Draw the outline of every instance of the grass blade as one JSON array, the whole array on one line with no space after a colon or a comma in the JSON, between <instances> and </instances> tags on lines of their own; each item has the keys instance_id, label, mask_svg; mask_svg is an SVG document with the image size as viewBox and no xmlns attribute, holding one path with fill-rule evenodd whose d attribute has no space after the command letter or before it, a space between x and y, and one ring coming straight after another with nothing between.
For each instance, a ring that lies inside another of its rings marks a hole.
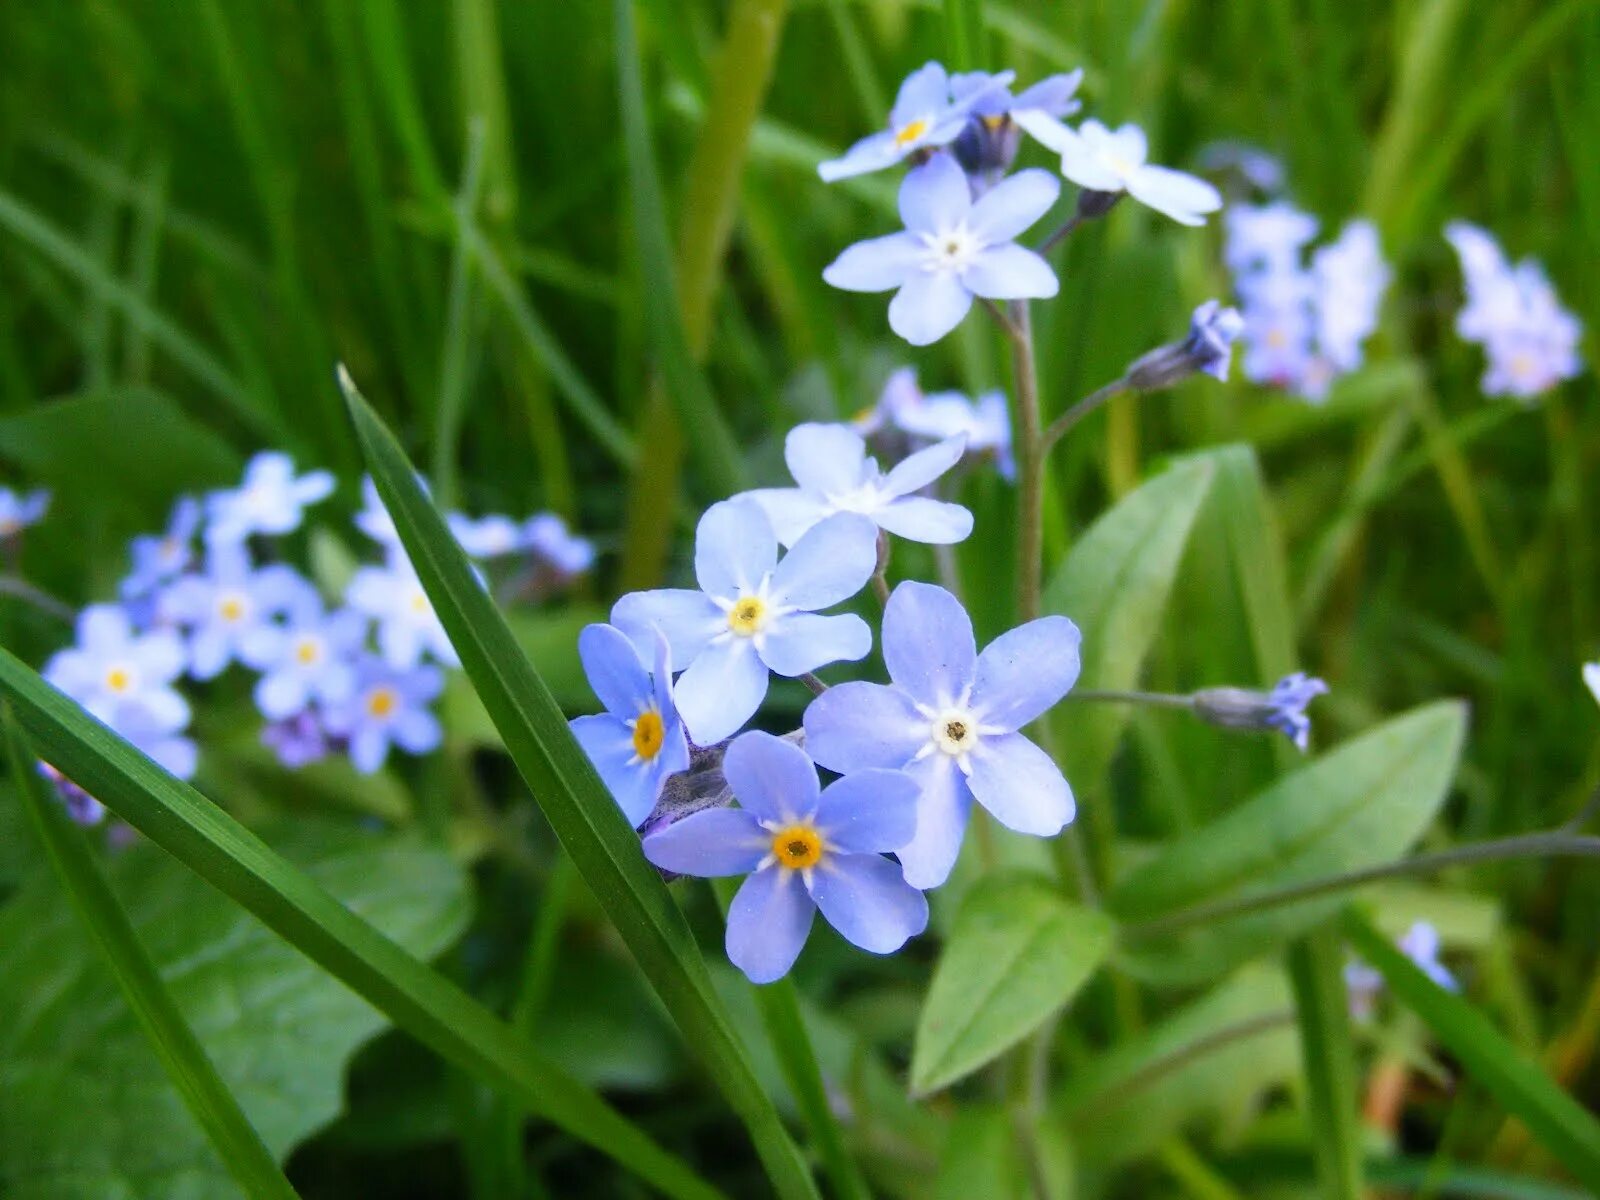
<instances>
[{"instance_id":1,"label":"grass blade","mask_svg":"<svg viewBox=\"0 0 1600 1200\"><path fill-rule=\"evenodd\" d=\"M227 1088L204 1049L178 1009L117 898L98 869L81 833L47 791L35 767L36 759L9 708L4 713L5 738L19 798L72 905L99 948L175 1088L246 1195L267 1200L295 1200L297 1194Z\"/></svg>"},{"instance_id":2,"label":"grass blade","mask_svg":"<svg viewBox=\"0 0 1600 1200\"><path fill-rule=\"evenodd\" d=\"M415 479L414 469L391 434L341 370L341 380L372 477L429 596L505 746L567 852L627 944L655 990L747 1128L779 1196L811 1199L817 1195L811 1175L758 1081L718 999L691 930L655 870L644 861L637 838L569 730L560 707L523 652L440 515Z\"/></svg>"},{"instance_id":3,"label":"grass blade","mask_svg":"<svg viewBox=\"0 0 1600 1200\"><path fill-rule=\"evenodd\" d=\"M0 692L10 701L39 754L127 822L223 892L417 1038L452 1062L650 1181L664 1193L685 1200L711 1200L720 1195L683 1164L444 977L416 959L347 908L192 787L167 774L0 647Z\"/></svg>"},{"instance_id":4,"label":"grass blade","mask_svg":"<svg viewBox=\"0 0 1600 1200\"><path fill-rule=\"evenodd\" d=\"M1342 974L1342 948L1332 931L1325 926L1290 945L1286 958L1294 995L1308 1095L1309 1120L1322 1194L1327 1200L1359 1200L1363 1196L1361 1138L1357 1115L1356 1082L1347 995Z\"/></svg>"}]
</instances>

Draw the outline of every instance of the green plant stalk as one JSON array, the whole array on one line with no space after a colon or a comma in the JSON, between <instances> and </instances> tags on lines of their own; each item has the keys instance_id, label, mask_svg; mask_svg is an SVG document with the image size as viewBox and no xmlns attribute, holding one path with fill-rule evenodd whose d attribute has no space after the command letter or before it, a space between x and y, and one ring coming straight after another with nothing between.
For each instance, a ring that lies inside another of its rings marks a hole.
<instances>
[{"instance_id":1,"label":"green plant stalk","mask_svg":"<svg viewBox=\"0 0 1600 1200\"><path fill-rule=\"evenodd\" d=\"M983 67L983 49L982 0L944 0L944 12L951 70L971 71Z\"/></svg>"},{"instance_id":2,"label":"green plant stalk","mask_svg":"<svg viewBox=\"0 0 1600 1200\"><path fill-rule=\"evenodd\" d=\"M171 996L113 891L99 869L81 831L47 790L36 768L37 759L8 706L4 713L5 737L17 794L65 893L105 960L168 1077L245 1195L262 1200L296 1200L298 1195L232 1095Z\"/></svg>"},{"instance_id":3,"label":"green plant stalk","mask_svg":"<svg viewBox=\"0 0 1600 1200\"><path fill-rule=\"evenodd\" d=\"M469 235L474 228L483 183L486 146L486 126L482 117L473 117L468 130L462 180L453 205L455 240L451 259L445 329L440 359L437 413L433 439L432 481L444 506L458 504L456 479L462 418L465 407L469 355L474 323L473 238Z\"/></svg>"},{"instance_id":4,"label":"green plant stalk","mask_svg":"<svg viewBox=\"0 0 1600 1200\"><path fill-rule=\"evenodd\" d=\"M1046 445L1043 438L1036 356L1033 342L1029 302L1024 300L1011 303L1009 323L1004 324L1012 346L1013 378L1017 411L1017 474L1018 486L1016 603L1019 622L1028 622L1042 615L1043 495L1043 464Z\"/></svg>"},{"instance_id":5,"label":"green plant stalk","mask_svg":"<svg viewBox=\"0 0 1600 1200\"><path fill-rule=\"evenodd\" d=\"M1329 925L1292 942L1285 957L1294 994L1307 1088L1308 1117L1321 1192L1326 1200L1362 1200L1361 1130L1358 1121L1354 1050L1351 1036L1347 994L1342 975L1343 955L1341 943Z\"/></svg>"},{"instance_id":6,"label":"green plant stalk","mask_svg":"<svg viewBox=\"0 0 1600 1200\"><path fill-rule=\"evenodd\" d=\"M517 195L513 137L496 9L491 0L452 0L461 127L470 128L481 123L485 153L482 166L483 198L490 220L497 225L515 216Z\"/></svg>"},{"instance_id":7,"label":"green plant stalk","mask_svg":"<svg viewBox=\"0 0 1600 1200\"><path fill-rule=\"evenodd\" d=\"M237 903L441 1056L528 1106L531 1110L621 1163L669 1195L690 1200L712 1200L721 1194L580 1083L569 1076L452 983L402 949L276 853L194 788L171 777L0 647L0 693L8 698L38 753L120 817Z\"/></svg>"}]
</instances>

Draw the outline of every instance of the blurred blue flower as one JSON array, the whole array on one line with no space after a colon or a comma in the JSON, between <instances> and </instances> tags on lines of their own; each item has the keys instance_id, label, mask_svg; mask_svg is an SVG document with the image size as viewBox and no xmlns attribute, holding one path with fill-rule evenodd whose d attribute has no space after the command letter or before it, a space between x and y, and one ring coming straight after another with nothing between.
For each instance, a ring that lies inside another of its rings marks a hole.
<instances>
[{"instance_id":1,"label":"blurred blue flower","mask_svg":"<svg viewBox=\"0 0 1600 1200\"><path fill-rule=\"evenodd\" d=\"M1398 949L1438 986L1448 991L1460 991L1459 982L1440 959L1441 940L1437 930L1430 922L1420 920L1413 923L1397 943ZM1382 975L1368 964L1357 959L1351 959L1345 965L1344 976L1352 1016L1363 1022L1371 1018L1377 997L1382 993L1384 982Z\"/></svg>"},{"instance_id":2,"label":"blurred blue flower","mask_svg":"<svg viewBox=\"0 0 1600 1200\"><path fill-rule=\"evenodd\" d=\"M1014 479L1015 467L1012 449L1010 420L1004 392L989 391L972 400L959 392L947 391L923 396L920 403L904 405L896 415L898 428L913 437L935 441L958 437L965 438L965 453L969 459L992 458L1002 478Z\"/></svg>"},{"instance_id":3,"label":"blurred blue flower","mask_svg":"<svg viewBox=\"0 0 1600 1200\"><path fill-rule=\"evenodd\" d=\"M423 755L437 748L442 740L441 726L429 707L443 689L443 673L429 664L399 670L376 656L367 656L358 663L355 688L346 700L325 710L325 726L328 732L347 741L351 761L362 774L372 774L384 764L392 745L414 755Z\"/></svg>"},{"instance_id":4,"label":"blurred blue flower","mask_svg":"<svg viewBox=\"0 0 1600 1200\"><path fill-rule=\"evenodd\" d=\"M909 843L917 822L917 784L902 772L872 769L845 776L821 791L813 761L794 744L760 731L739 736L729 747L722 766L727 782L741 808L702 809L643 839L645 857L661 869L704 877L749 874L728 909L726 947L729 958L753 983L771 983L788 973L806 941L816 909L849 942L872 953L891 954L925 929L929 910L922 893L906 881L898 864L882 856Z\"/></svg>"},{"instance_id":5,"label":"blurred blue flower","mask_svg":"<svg viewBox=\"0 0 1600 1200\"><path fill-rule=\"evenodd\" d=\"M820 765L839 772L898 767L913 775L921 789L915 838L898 852L908 881L921 889L942 884L954 866L974 798L1008 829L1053 837L1074 817L1072 791L1055 762L1019 731L1065 696L1078 677L1080 634L1074 623L1061 615L1041 618L1004 633L978 655L970 619L954 596L940 587L909 581L897 586L884 612L882 650L892 683L849 682L830 688L810 704L804 716L807 749Z\"/></svg>"},{"instance_id":6,"label":"blurred blue flower","mask_svg":"<svg viewBox=\"0 0 1600 1200\"><path fill-rule=\"evenodd\" d=\"M820 521L838 512L855 512L872 520L879 528L909 540L938 544L958 543L971 533L972 513L959 505L916 495L961 460L965 437L955 436L910 456L885 473L867 453L863 438L846 425L809 423L792 428L785 440L785 459L799 487L760 489L745 494L763 507L781 544L789 546Z\"/></svg>"},{"instance_id":7,"label":"blurred blue flower","mask_svg":"<svg viewBox=\"0 0 1600 1200\"><path fill-rule=\"evenodd\" d=\"M612 609L612 623L630 637L643 655L654 652L656 626L667 637L673 662L687 665L676 687L676 704L692 740L705 747L733 735L757 711L768 690L769 671L796 678L832 662L859 660L871 649L871 633L865 622L855 614L821 615L815 611L847 601L864 587L876 567L876 526L858 514L842 513L826 518L801 537L779 562L777 537L760 506L746 498L712 505L698 522L694 565L700 590L662 589L623 596Z\"/></svg>"},{"instance_id":8,"label":"blurred blue flower","mask_svg":"<svg viewBox=\"0 0 1600 1200\"><path fill-rule=\"evenodd\" d=\"M459 666L459 659L414 569L402 550L392 549L385 566L363 566L356 571L346 591L346 604L375 622L378 647L385 660L397 671L415 667L428 654L447 666Z\"/></svg>"},{"instance_id":9,"label":"blurred blue flower","mask_svg":"<svg viewBox=\"0 0 1600 1200\"><path fill-rule=\"evenodd\" d=\"M571 721L570 727L631 824L638 828L650 814L668 776L689 768L689 752L687 740L673 700L670 649L664 635L656 638L653 673L647 669L632 641L613 625L595 624L586 627L579 636L579 652L590 684L606 709L606 714L581 716Z\"/></svg>"},{"instance_id":10,"label":"blurred blue flower","mask_svg":"<svg viewBox=\"0 0 1600 1200\"><path fill-rule=\"evenodd\" d=\"M5 487L0 487L0 543L15 537L24 529L42 520L48 511L51 499L50 492L40 489L25 493L20 493Z\"/></svg>"},{"instance_id":11,"label":"blurred blue flower","mask_svg":"<svg viewBox=\"0 0 1600 1200\"><path fill-rule=\"evenodd\" d=\"M334 489L334 478L328 471L317 470L296 477L292 458L283 452L260 452L249 461L241 487L237 489L214 493L207 497L207 542L214 545L238 544L254 534L283 535L298 529L303 520L305 507L326 498Z\"/></svg>"},{"instance_id":12,"label":"blurred blue flower","mask_svg":"<svg viewBox=\"0 0 1600 1200\"><path fill-rule=\"evenodd\" d=\"M850 419L850 427L864 437L870 438L888 428L898 428L898 418L902 411L919 405L923 398L914 367L900 367L891 373L874 404L863 409Z\"/></svg>"},{"instance_id":13,"label":"blurred blue flower","mask_svg":"<svg viewBox=\"0 0 1600 1200\"><path fill-rule=\"evenodd\" d=\"M356 665L366 639L367 621L361 614L346 608L327 613L315 597L296 605L283 624L263 624L246 634L241 644L241 660L262 673L254 689L255 702L265 717L276 722L294 716L316 702L328 707L345 702L355 689Z\"/></svg>"},{"instance_id":14,"label":"blurred blue flower","mask_svg":"<svg viewBox=\"0 0 1600 1200\"><path fill-rule=\"evenodd\" d=\"M1303 249L1316 237L1319 227L1318 220L1284 200L1265 205L1231 204L1224 217L1226 231L1225 260L1231 272L1245 280L1240 292L1245 291L1250 280L1299 270Z\"/></svg>"},{"instance_id":15,"label":"blurred blue flower","mask_svg":"<svg viewBox=\"0 0 1600 1200\"><path fill-rule=\"evenodd\" d=\"M1186 173L1147 163L1148 145L1144 132L1137 125L1126 124L1113 131L1097 120L1085 120L1076 131L1048 115L1035 110L1015 113L1018 124L1047 147L1061 154L1061 173L1084 190L1112 195L1125 192L1141 203L1185 225L1204 225L1205 215L1222 208L1222 197L1211 184Z\"/></svg>"},{"instance_id":16,"label":"blurred blue flower","mask_svg":"<svg viewBox=\"0 0 1600 1200\"><path fill-rule=\"evenodd\" d=\"M361 483L363 506L353 520L360 531L383 547L386 552L400 550L401 542L392 518L385 507L374 483L370 476L364 476ZM418 475L418 480L425 492L429 490L427 482Z\"/></svg>"},{"instance_id":17,"label":"blurred blue flower","mask_svg":"<svg viewBox=\"0 0 1600 1200\"><path fill-rule=\"evenodd\" d=\"M106 811L103 805L84 789L75 783L50 764L40 761L38 765L39 773L52 785L71 819L78 824L91 827L100 824L104 819Z\"/></svg>"},{"instance_id":18,"label":"blurred blue flower","mask_svg":"<svg viewBox=\"0 0 1600 1200\"><path fill-rule=\"evenodd\" d=\"M897 291L889 306L890 328L913 345L928 345L954 329L967 314L975 296L990 299L1041 298L1055 295L1060 285L1045 259L1012 241L1047 212L1059 194L1059 182L1041 169L1024 170L1002 181L974 202L965 173L950 155L938 154L908 173L900 189L899 208L906 230L855 244L844 251L823 273L825 281L840 289L862 292Z\"/></svg>"},{"instance_id":19,"label":"blurred blue flower","mask_svg":"<svg viewBox=\"0 0 1600 1200\"><path fill-rule=\"evenodd\" d=\"M593 565L595 554L594 543L583 537L572 533L559 515L552 513L541 513L530 518L521 531L523 548L533 554L536 561L563 578L581 574Z\"/></svg>"},{"instance_id":20,"label":"blurred blue flower","mask_svg":"<svg viewBox=\"0 0 1600 1200\"><path fill-rule=\"evenodd\" d=\"M187 628L189 640L189 673L199 681L214 678L236 659L243 661L242 648L258 630L295 607L315 600L315 588L295 570L284 564L273 564L257 569L253 568L247 548L239 544L213 545L206 557L205 572L182 576L162 594L159 606L162 616Z\"/></svg>"},{"instance_id":21,"label":"blurred blue flower","mask_svg":"<svg viewBox=\"0 0 1600 1200\"><path fill-rule=\"evenodd\" d=\"M1381 301L1393 276L1382 255L1376 227L1368 220L1349 221L1335 241L1319 248L1312 255L1310 268L1316 291L1315 308L1318 351L1340 373L1353 371L1363 363L1363 343L1377 328Z\"/></svg>"},{"instance_id":22,"label":"blurred blue flower","mask_svg":"<svg viewBox=\"0 0 1600 1200\"><path fill-rule=\"evenodd\" d=\"M119 586L122 597L127 602L142 601L189 569L195 558L195 537L201 523L202 507L197 498L186 496L179 499L171 512L166 532L160 535L135 536L130 545L132 569Z\"/></svg>"},{"instance_id":23,"label":"blurred blue flower","mask_svg":"<svg viewBox=\"0 0 1600 1200\"><path fill-rule=\"evenodd\" d=\"M1226 381L1233 345L1245 326L1240 315L1234 308L1223 308L1218 300L1208 300L1194 310L1189 334L1184 341L1160 347L1148 353L1130 365L1126 374L1127 385L1138 391L1149 391L1172 386L1200 371Z\"/></svg>"},{"instance_id":24,"label":"blurred blue flower","mask_svg":"<svg viewBox=\"0 0 1600 1200\"><path fill-rule=\"evenodd\" d=\"M890 115L888 129L859 140L840 158L821 163L817 171L825 183L890 167L919 151L948 144L955 139L965 125L968 112L991 90L1003 90L1015 76L1012 72L986 77L985 86L968 86L959 100L951 99L951 80L943 66L931 61L910 75L902 84Z\"/></svg>"},{"instance_id":25,"label":"blurred blue flower","mask_svg":"<svg viewBox=\"0 0 1600 1200\"><path fill-rule=\"evenodd\" d=\"M519 552L523 547L522 531L511 517L500 514L489 514L476 518L453 512L447 517L449 528L464 551L471 557L481 559L501 557Z\"/></svg>"},{"instance_id":26,"label":"blurred blue flower","mask_svg":"<svg viewBox=\"0 0 1600 1200\"><path fill-rule=\"evenodd\" d=\"M270 722L264 726L261 735L262 743L274 752L280 763L287 768L297 770L326 758L334 748L334 743L325 727L322 713L314 708L308 708L280 720Z\"/></svg>"}]
</instances>

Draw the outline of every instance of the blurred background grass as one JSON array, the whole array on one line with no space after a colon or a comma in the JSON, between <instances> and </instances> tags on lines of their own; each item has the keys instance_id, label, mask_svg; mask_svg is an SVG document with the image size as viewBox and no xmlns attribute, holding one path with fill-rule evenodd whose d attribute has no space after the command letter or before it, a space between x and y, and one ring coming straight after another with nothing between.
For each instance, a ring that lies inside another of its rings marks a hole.
<instances>
[{"instance_id":1,"label":"blurred background grass","mask_svg":"<svg viewBox=\"0 0 1600 1200\"><path fill-rule=\"evenodd\" d=\"M773 483L782 432L797 419L858 411L893 365L913 361L928 388L1005 386L1002 348L980 320L915 356L888 334L881 299L830 292L819 273L842 245L892 227L893 183L886 175L826 189L813 164L878 124L905 72L953 50L946 10L983 12L975 64L1034 78L1083 65L1088 114L1145 125L1157 161L1191 167L1205 142L1242 138L1283 158L1290 197L1334 227L1359 214L1376 220L1398 277L1367 367L1318 409L1236 382L1112 405L1054 457L1046 547L1057 557L1093 515L1171 453L1245 440L1261 453L1287 550L1303 665L1335 685L1318 721L1323 745L1422 699L1456 693L1474 702L1468 761L1442 837L1479 837L1556 824L1576 812L1600 768L1596 710L1579 685L1578 663L1600 652L1596 562L1600 410L1589 374L1529 410L1479 397L1480 359L1451 332L1460 281L1439 227L1464 216L1546 262L1560 294L1592 330L1600 324L1600 155L1600 5L1513 0L939 3L934 0L640 0L637 61L663 196L625 139L611 5L445 0L75 0L0 6L0 461L7 483L52 485L59 509L26 554L30 574L74 603L106 595L123 566L122 538L158 525L177 491L226 482L253 449L275 445L354 480L358 462L330 368L344 359L449 501L474 511L555 508L603 545L596 600L680 568L685 516L744 477ZM1061 297L1038 316L1047 417L1181 329L1194 302L1226 291L1217 227L1194 233L1125 207L1067 246ZM1528 1050L1559 1055L1566 1082L1595 1096L1600 882L1579 867L1531 864L1480 869L1460 880L1500 903L1505 929L1483 953L1475 995ZM1171 831L1162 788L1204 816L1243 798L1256 747L1141 718L1113 782L1124 829L1147 836ZM1195 562L1151 674L1158 685L1224 682L1244 633L1205 591L1205 562ZM971 483L982 532L959 555L984 637L1009 614L1009 496L998 482ZM1499 1126L1469 1087L1433 1114L1456 1146L1480 1146ZM60 637L47 623L13 611L4 630L35 663ZM586 988L622 969L606 954L580 947ZM538 904L534 889L486 880L489 903ZM662 271L676 262L677 304Z\"/></svg>"}]
</instances>

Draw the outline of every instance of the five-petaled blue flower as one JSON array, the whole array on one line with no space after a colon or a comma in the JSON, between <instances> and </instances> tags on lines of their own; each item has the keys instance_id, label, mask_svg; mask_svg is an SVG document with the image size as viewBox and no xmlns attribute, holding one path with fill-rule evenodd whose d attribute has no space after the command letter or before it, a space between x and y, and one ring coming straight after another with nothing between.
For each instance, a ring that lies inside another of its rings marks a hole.
<instances>
[{"instance_id":1,"label":"five-petaled blue flower","mask_svg":"<svg viewBox=\"0 0 1600 1200\"><path fill-rule=\"evenodd\" d=\"M974 798L1006 827L1033 835L1054 836L1074 817L1074 795L1056 763L1019 731L1063 698L1078 677L1080 632L1072 620L1050 615L1006 632L978 655L970 619L955 597L942 588L907 580L895 588L884 613L882 648L892 685L855 681L830 688L810 704L804 716L807 749L819 764L837 772L875 768L904 768L921 787L916 837L898 852L908 881L921 889L942 884L954 865Z\"/></svg>"},{"instance_id":2,"label":"five-petaled blue flower","mask_svg":"<svg viewBox=\"0 0 1600 1200\"><path fill-rule=\"evenodd\" d=\"M628 637L613 626L595 623L585 628L579 636L579 653L591 685L607 711L603 714L581 716L570 722L570 727L631 824L638 828L650 814L668 776L688 769L689 746L674 703L669 647L665 637L657 634L653 675Z\"/></svg>"},{"instance_id":3,"label":"five-petaled blue flower","mask_svg":"<svg viewBox=\"0 0 1600 1200\"><path fill-rule=\"evenodd\" d=\"M750 732L730 744L723 763L724 776L741 808L704 809L644 838L644 855L657 866L678 873L708 877L749 874L728 909L726 947L730 960L755 983L773 982L787 973L805 943L816 909L847 940L871 953L891 954L927 926L927 900L884 855L911 840L917 819L917 784L901 771L869 770L849 774L820 791L815 766L805 752L791 743L762 732Z\"/></svg>"},{"instance_id":4,"label":"five-petaled blue flower","mask_svg":"<svg viewBox=\"0 0 1600 1200\"><path fill-rule=\"evenodd\" d=\"M442 728L429 707L443 689L443 673L429 664L398 670L377 656L367 656L358 662L356 686L345 701L326 710L324 724L329 733L348 740L350 759L360 773L373 774L383 765L393 744L411 754L420 755L436 749L442 740Z\"/></svg>"},{"instance_id":5,"label":"five-petaled blue flower","mask_svg":"<svg viewBox=\"0 0 1600 1200\"><path fill-rule=\"evenodd\" d=\"M1211 184L1187 173L1147 163L1148 143L1142 128L1128 123L1113 131L1097 120L1085 120L1077 130L1036 109L1014 113L1014 119L1041 143L1060 154L1062 175L1088 191L1112 194L1127 193L1144 205L1185 225L1204 225L1205 215L1222 208L1222 196Z\"/></svg>"},{"instance_id":6,"label":"five-petaled blue flower","mask_svg":"<svg viewBox=\"0 0 1600 1200\"><path fill-rule=\"evenodd\" d=\"M1013 71L985 77L958 77L970 81L959 99L952 100L951 79L941 64L931 61L904 80L889 118L889 128L858 141L840 158L819 164L820 176L826 183L890 167L920 150L947 145L960 134L974 105L993 92L1002 92L1014 77Z\"/></svg>"},{"instance_id":7,"label":"five-petaled blue flower","mask_svg":"<svg viewBox=\"0 0 1600 1200\"><path fill-rule=\"evenodd\" d=\"M201 523L202 511L200 503L195 497L184 496L177 501L172 511L165 534L136 536L133 540L130 549L133 565L129 575L122 581L120 589L124 601L138 601L150 596L190 567L194 558L194 540Z\"/></svg>"},{"instance_id":8,"label":"five-petaled blue flower","mask_svg":"<svg viewBox=\"0 0 1600 1200\"><path fill-rule=\"evenodd\" d=\"M398 671L416 666L427 653L447 666L459 666L459 659L414 568L402 549L396 546L390 549L387 562L383 567L369 566L357 569L346 591L346 604L375 621L378 647L386 661Z\"/></svg>"},{"instance_id":9,"label":"five-petaled blue flower","mask_svg":"<svg viewBox=\"0 0 1600 1200\"><path fill-rule=\"evenodd\" d=\"M325 613L319 600L313 596L295 605L284 624L263 624L246 636L241 647L241 659L262 673L253 693L258 709L271 721L281 721L303 712L314 703L329 706L345 703L356 688L356 664L365 643L368 624L361 614L347 608Z\"/></svg>"},{"instance_id":10,"label":"five-petaled blue flower","mask_svg":"<svg viewBox=\"0 0 1600 1200\"><path fill-rule=\"evenodd\" d=\"M160 605L163 615L189 628L189 673L199 681L214 678L235 659L246 661L242 650L250 637L281 614L315 599L314 587L291 567L275 563L258 569L252 566L247 548L238 544L214 545L207 556L205 573L180 577L163 596Z\"/></svg>"},{"instance_id":11,"label":"five-petaled blue flower","mask_svg":"<svg viewBox=\"0 0 1600 1200\"><path fill-rule=\"evenodd\" d=\"M215 493L207 498L207 540L212 544L236 544L255 534L282 535L297 529L303 521L304 508L327 497L334 490L334 478L328 471L317 470L296 477L291 457L281 452L267 451L255 455L249 463L241 486L237 489Z\"/></svg>"},{"instance_id":12,"label":"five-petaled blue flower","mask_svg":"<svg viewBox=\"0 0 1600 1200\"><path fill-rule=\"evenodd\" d=\"M846 249L822 274L826 282L845 290L874 293L898 288L888 310L892 330L915 346L933 343L956 327L969 311L974 297L997 299L1043 298L1056 295L1059 284L1047 261L1012 240L1046 213L1059 195L1059 182L1044 170L1027 169L1005 179L974 202L966 175L951 156L941 153L908 173L899 192L899 207L905 231L861 242Z\"/></svg>"},{"instance_id":13,"label":"five-petaled blue flower","mask_svg":"<svg viewBox=\"0 0 1600 1200\"><path fill-rule=\"evenodd\" d=\"M808 423L792 428L785 441L785 459L799 487L756 490L745 494L762 506L782 544L789 546L820 521L838 512L854 512L870 518L879 528L909 540L938 544L958 543L969 535L974 521L970 512L960 505L913 494L935 481L961 459L966 439L958 435L909 456L886 473L867 455L864 439L847 425Z\"/></svg>"},{"instance_id":14,"label":"five-petaled blue flower","mask_svg":"<svg viewBox=\"0 0 1600 1200\"><path fill-rule=\"evenodd\" d=\"M876 567L876 526L860 514L840 513L823 520L806 533L780 561L777 538L760 505L740 498L712 505L698 522L694 570L701 590L663 589L624 595L612 609L611 622L631 638L642 654L653 654L657 626L667 638L673 662L686 664L674 698L690 738L705 747L735 734L757 710L768 691L769 671L795 678L833 662L859 660L871 650L871 633L865 622L855 614L821 615L816 611L845 601L863 589Z\"/></svg>"}]
</instances>

